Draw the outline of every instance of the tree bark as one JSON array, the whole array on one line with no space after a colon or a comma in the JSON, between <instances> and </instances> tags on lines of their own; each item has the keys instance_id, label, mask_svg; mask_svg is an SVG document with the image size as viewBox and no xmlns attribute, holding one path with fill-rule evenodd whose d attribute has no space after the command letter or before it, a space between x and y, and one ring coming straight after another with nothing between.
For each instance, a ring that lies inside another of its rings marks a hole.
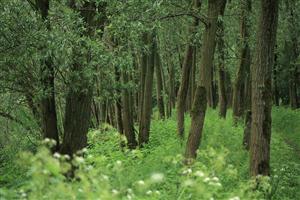
<instances>
[{"instance_id":1,"label":"tree bark","mask_svg":"<svg viewBox=\"0 0 300 200\"><path fill-rule=\"evenodd\" d=\"M195 18L194 19L193 23L191 26L189 31L189 35L190 39L189 38L189 43L186 48L186 51L184 60L181 73L182 74L181 79L180 85L177 96L177 128L178 136L181 138L185 137L184 136L184 115L186 103L187 94L188 90L190 76L190 72L192 67L192 62L194 47L192 43L193 34L194 35L199 24L199 19ZM201 4L201 0L194 0L194 9L196 10L200 9Z\"/></svg>"},{"instance_id":2,"label":"tree bark","mask_svg":"<svg viewBox=\"0 0 300 200\"><path fill-rule=\"evenodd\" d=\"M140 122L139 133L138 141L140 146L143 146L143 144L148 143L149 139L149 135L151 122L152 108L152 95L153 79L155 60L155 55L157 50L155 34L154 35L153 33L148 35L148 39L150 46L150 54L148 57L147 67L145 79L144 93L143 102L142 113Z\"/></svg>"},{"instance_id":3,"label":"tree bark","mask_svg":"<svg viewBox=\"0 0 300 200\"><path fill-rule=\"evenodd\" d=\"M299 108L300 104L298 97L297 91L298 71L299 64L297 64L297 59L299 55L298 38L298 34L295 30L295 26L297 26L296 22L295 13L296 2L293 0L287 0L286 2L285 0L287 12L289 16L287 20L289 29L288 35L288 39L285 41L287 45L289 50L285 52L290 53L289 58L289 98L290 102L289 102L292 109L296 109Z\"/></svg>"},{"instance_id":4,"label":"tree bark","mask_svg":"<svg viewBox=\"0 0 300 200\"><path fill-rule=\"evenodd\" d=\"M123 114L122 116L123 122L124 133L126 137L127 141L127 145L129 149L132 149L136 148L137 144L137 142L135 136L133 120L133 116L130 107L130 93L127 87L124 90L123 88L122 96ZM129 81L127 72L122 72L122 77L124 85L125 84L129 83L127 82Z\"/></svg>"},{"instance_id":5,"label":"tree bark","mask_svg":"<svg viewBox=\"0 0 300 200\"><path fill-rule=\"evenodd\" d=\"M258 24L258 29L257 33L255 57L253 66L251 67L252 101L251 99L252 107L252 115L250 149L250 172L251 176L264 175L270 175L270 151L271 129L271 119L272 97L272 86L271 88L272 80L271 75L274 62L274 51L275 47L278 18L278 0L261 0L261 12Z\"/></svg>"},{"instance_id":6,"label":"tree bark","mask_svg":"<svg viewBox=\"0 0 300 200\"><path fill-rule=\"evenodd\" d=\"M274 102L275 106L279 106L279 97L280 99L279 95L278 80L278 54L279 53L275 52L274 62L273 73L273 77L274 93Z\"/></svg>"},{"instance_id":7,"label":"tree bark","mask_svg":"<svg viewBox=\"0 0 300 200\"><path fill-rule=\"evenodd\" d=\"M114 117L116 117L117 127L120 134L123 135L123 129L122 112L122 101L120 97L121 96L118 96L115 103L115 112L116 116ZM116 83L119 83L121 80L121 75L119 70L115 67L115 77ZM118 87L116 91L119 95L121 92L119 88Z\"/></svg>"},{"instance_id":8,"label":"tree bark","mask_svg":"<svg viewBox=\"0 0 300 200\"><path fill-rule=\"evenodd\" d=\"M81 61L85 60L88 64L90 60L89 50L83 51L81 49L73 48L73 64L71 68L71 79L72 81L67 94L66 100L65 117L65 121L64 126L65 130L63 143L60 150L64 154L68 154L71 156L79 150L83 148L87 145L87 134L90 123L92 103L93 87L94 81L89 80L87 73L88 73L87 67ZM93 2L89 2L85 1L82 8L80 10L80 14L83 18L85 23L86 29L83 35L87 37L92 37L96 23L94 19L96 12L96 6ZM76 9L74 1L72 1L70 7L76 11ZM104 11L104 6L98 6L98 10L99 9ZM101 20L102 25L104 24L105 18ZM81 48L87 48L84 44Z\"/></svg>"},{"instance_id":9,"label":"tree bark","mask_svg":"<svg viewBox=\"0 0 300 200\"><path fill-rule=\"evenodd\" d=\"M142 49L142 56L141 60L142 60L140 68L140 85L139 102L139 106L138 121L141 121L143 112L144 100L144 96L145 90L144 92L145 86L145 80L148 63L148 56L145 51L146 50ZM145 32L142 37L142 38L144 45L146 45L148 40L147 35Z\"/></svg>"},{"instance_id":10,"label":"tree bark","mask_svg":"<svg viewBox=\"0 0 300 200\"><path fill-rule=\"evenodd\" d=\"M244 95L245 85L245 81L249 73L251 61L250 62L251 57L250 52L249 42L248 42L250 26L250 19L249 19L251 11L251 0L242 0L241 7L240 31L241 37L241 45L240 62L238 67L237 72L236 78L233 87L233 97L232 102L233 118L235 122L240 118L241 118L244 112L245 97Z\"/></svg>"},{"instance_id":11,"label":"tree bark","mask_svg":"<svg viewBox=\"0 0 300 200\"><path fill-rule=\"evenodd\" d=\"M175 106L176 103L176 99L175 94L176 96L175 87L175 71L174 66L172 62L173 61L170 61L169 66L169 89L168 87L169 92L168 99L168 116L169 118L172 114L172 110Z\"/></svg>"},{"instance_id":12,"label":"tree bark","mask_svg":"<svg viewBox=\"0 0 300 200\"><path fill-rule=\"evenodd\" d=\"M218 82L219 96L219 116L222 118L226 118L227 106L226 86L226 81L225 62L225 50L224 31L224 25L222 20L218 22L219 32L218 44L219 56L219 65L218 72L219 78ZM226 1L225 0L222 6L221 4L221 7L220 12L221 16L224 16L225 9L226 5Z\"/></svg>"},{"instance_id":13,"label":"tree bark","mask_svg":"<svg viewBox=\"0 0 300 200\"><path fill-rule=\"evenodd\" d=\"M160 117L160 119L164 119L165 117L165 110L163 96L163 85L162 72L162 68L161 63L160 56L158 52L156 52L155 59L155 66L157 89L157 103L159 111Z\"/></svg>"},{"instance_id":14,"label":"tree bark","mask_svg":"<svg viewBox=\"0 0 300 200\"><path fill-rule=\"evenodd\" d=\"M56 145L52 149L52 151L57 151L59 148L59 134L57 124L57 114L56 110L55 91L54 81L55 77L54 67L52 61L51 57L46 57L42 64L41 77L41 83L43 91L43 96L41 100L41 114L42 120L41 120L43 128L43 138L55 139ZM46 24L47 30L50 31L50 24L47 18L48 18L49 4L49 0L36 0L36 5L39 10L43 20Z\"/></svg>"},{"instance_id":15,"label":"tree bark","mask_svg":"<svg viewBox=\"0 0 300 200\"><path fill-rule=\"evenodd\" d=\"M221 3L225 0L208 0L208 17L210 26L206 27L203 37L203 43L201 51L200 71L200 77L199 84L197 87L193 103L192 110L192 114L191 127L186 145L185 156L188 161L196 158L196 152L201 142L203 125L204 125L205 114L208 101L207 95L207 91L209 91L211 86L211 72L212 68L216 42L217 21Z\"/></svg>"}]
</instances>

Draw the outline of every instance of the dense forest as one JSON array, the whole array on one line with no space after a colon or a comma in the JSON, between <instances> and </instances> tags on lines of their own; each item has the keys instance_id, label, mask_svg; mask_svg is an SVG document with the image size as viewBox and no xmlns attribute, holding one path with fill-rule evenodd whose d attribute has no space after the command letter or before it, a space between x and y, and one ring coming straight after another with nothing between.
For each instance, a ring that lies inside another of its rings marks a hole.
<instances>
[{"instance_id":1,"label":"dense forest","mask_svg":"<svg viewBox=\"0 0 300 200\"><path fill-rule=\"evenodd\" d=\"M300 0L0 0L0 200L20 199L39 200L70 200L74 199L107 200L147 200L153 199L172 200L253 200L257 199L292 200L300 199Z\"/></svg>"}]
</instances>

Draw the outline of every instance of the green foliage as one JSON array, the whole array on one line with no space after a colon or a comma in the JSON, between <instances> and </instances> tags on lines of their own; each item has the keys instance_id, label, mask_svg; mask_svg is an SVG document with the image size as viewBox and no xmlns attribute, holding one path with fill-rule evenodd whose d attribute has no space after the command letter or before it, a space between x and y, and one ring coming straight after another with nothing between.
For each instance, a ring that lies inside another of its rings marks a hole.
<instances>
[{"instance_id":1,"label":"green foliage","mask_svg":"<svg viewBox=\"0 0 300 200\"><path fill-rule=\"evenodd\" d=\"M300 138L296 134L299 129L299 112L279 108L274 110L271 167L272 165L272 177L261 177L259 185L248 177L248 153L243 148L241 143L243 134L243 128L240 124L236 127L232 126L232 119L228 116L227 120L219 119L217 111L209 110L205 121L204 136L199 152L199 156L193 165L187 166L183 164L183 146L176 137L176 122L174 118L163 121L154 120L152 124L150 143L143 148L131 151L120 148L120 134L109 125L104 125L99 129L89 131L89 147L76 154L72 162L75 176L71 179L65 177L71 167L69 157L57 153L52 156L44 145L39 147L37 153L21 153L14 170L23 171L25 178L14 177L20 181L18 185L10 185L4 189L0 190L0 193L4 199L99 199L236 199L296 199L299 185L299 158L296 151L284 141L288 138ZM190 120L187 116L186 123L186 130L189 129Z\"/></svg>"}]
</instances>

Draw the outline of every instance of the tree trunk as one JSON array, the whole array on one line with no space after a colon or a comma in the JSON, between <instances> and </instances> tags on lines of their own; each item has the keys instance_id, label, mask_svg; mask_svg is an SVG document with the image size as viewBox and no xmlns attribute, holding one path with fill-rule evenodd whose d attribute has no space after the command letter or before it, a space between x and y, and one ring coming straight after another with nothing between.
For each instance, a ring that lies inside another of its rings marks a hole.
<instances>
[{"instance_id":1,"label":"tree trunk","mask_svg":"<svg viewBox=\"0 0 300 200\"><path fill-rule=\"evenodd\" d=\"M189 158L190 159L192 159L196 158L196 153L201 141L202 135L202 131L203 129L206 110L207 104L206 90L205 87L201 86L197 86L192 107L191 114L191 126L186 146L185 157L186 157L188 162L190 162Z\"/></svg>"},{"instance_id":2,"label":"tree trunk","mask_svg":"<svg viewBox=\"0 0 300 200\"><path fill-rule=\"evenodd\" d=\"M54 84L55 74L53 65L51 57L47 57L42 65L41 76L41 81L43 92L43 96L41 100L41 108L42 120L41 120L43 128L43 138L55 139L56 144L52 150L53 151L57 151L59 148L59 136L57 124L57 117L55 97L55 89ZM50 31L50 23L47 21L49 8L49 0L36 0L36 5L39 10L43 20L46 24L48 31Z\"/></svg>"},{"instance_id":3,"label":"tree trunk","mask_svg":"<svg viewBox=\"0 0 300 200\"><path fill-rule=\"evenodd\" d=\"M72 82L69 88L66 99L65 122L65 130L63 143L60 150L64 154L68 154L71 156L79 150L87 145L87 134L90 123L92 103L93 86L94 82L89 80L87 73L90 73L86 66L82 63L90 63L90 54L88 50L84 51L81 49L74 48L73 51L73 62L74 62L71 68L71 78ZM96 24L94 19L96 12L96 7L94 3L90 2L84 2L83 6L80 10L80 14L83 18L86 24L86 29L84 33L87 37L91 37L93 34L93 28ZM74 1L72 1L70 6L72 9L76 9ZM83 44L81 48L86 48ZM103 24L105 19L100 22Z\"/></svg>"},{"instance_id":4,"label":"tree trunk","mask_svg":"<svg viewBox=\"0 0 300 200\"><path fill-rule=\"evenodd\" d=\"M274 102L275 106L279 106L279 96L278 81L278 54L276 51L275 53L273 72L273 77L274 93L273 91L274 95Z\"/></svg>"},{"instance_id":5,"label":"tree trunk","mask_svg":"<svg viewBox=\"0 0 300 200\"><path fill-rule=\"evenodd\" d=\"M206 27L203 37L203 43L201 51L200 71L199 69L200 77L199 84L197 87L193 103L191 116L192 116L191 124L191 128L189 134L186 147L185 156L188 161L192 159L196 158L196 152L200 144L202 136L202 131L204 123L206 108L208 102L207 93L210 89L211 85L211 73L216 43L217 20L221 4L225 0L208 0L208 17L210 26Z\"/></svg>"},{"instance_id":6,"label":"tree trunk","mask_svg":"<svg viewBox=\"0 0 300 200\"><path fill-rule=\"evenodd\" d=\"M250 141L251 129L251 110L247 110L245 120L245 125L244 132L243 141L243 145L246 150L249 150Z\"/></svg>"},{"instance_id":7,"label":"tree trunk","mask_svg":"<svg viewBox=\"0 0 300 200\"><path fill-rule=\"evenodd\" d=\"M285 0L286 7L286 11L289 15L287 19L288 26L289 28L288 35L288 39L285 41L288 47L288 49L285 53L290 53L289 58L289 96L290 102L289 102L292 109L296 109L298 108L300 103L298 97L297 91L298 71L297 67L298 68L299 64L297 64L297 59L299 55L298 40L299 40L298 33L294 30L297 25L295 14L296 1L292 0L287 0L286 2Z\"/></svg>"},{"instance_id":8,"label":"tree trunk","mask_svg":"<svg viewBox=\"0 0 300 200\"><path fill-rule=\"evenodd\" d=\"M120 134L123 135L123 129L122 112L122 103L121 98L122 97L118 96L115 103L115 112L116 116L114 117L116 117L117 127ZM121 80L120 76L121 76L119 71L115 66L115 77L116 83L119 83ZM121 92L119 88L118 87L116 91L119 95Z\"/></svg>"},{"instance_id":9,"label":"tree trunk","mask_svg":"<svg viewBox=\"0 0 300 200\"><path fill-rule=\"evenodd\" d=\"M226 82L225 61L225 50L224 31L224 26L223 21L219 21L218 23L219 31L218 45L219 55L219 66L218 70L219 78L218 82L219 96L219 116L222 118L226 118L227 106L226 86ZM222 6L221 5L220 13L223 17L225 10L226 2L225 0Z\"/></svg>"},{"instance_id":10,"label":"tree trunk","mask_svg":"<svg viewBox=\"0 0 300 200\"><path fill-rule=\"evenodd\" d=\"M233 114L233 118L235 122L240 118L241 118L244 112L244 98L245 82L247 75L249 72L251 62L250 59L250 49L248 40L249 36L250 24L250 18L249 20L251 9L251 0L243 0L241 4L241 14L240 25L241 43L241 47L240 62L237 71L236 79L233 86L233 95L232 104Z\"/></svg>"},{"instance_id":11,"label":"tree trunk","mask_svg":"<svg viewBox=\"0 0 300 200\"><path fill-rule=\"evenodd\" d=\"M218 68L214 65L212 66L211 75L211 102L209 100L208 104L211 108L216 109L218 103L217 94L217 85L216 74L215 76L216 72L216 68Z\"/></svg>"},{"instance_id":12,"label":"tree trunk","mask_svg":"<svg viewBox=\"0 0 300 200\"><path fill-rule=\"evenodd\" d=\"M148 39L150 46L150 54L148 57L147 67L145 79L144 94L142 112L139 130L139 146L143 146L144 143L148 143L149 139L149 135L151 122L152 108L152 92L153 80L155 55L157 50L155 34L150 34L148 35Z\"/></svg>"},{"instance_id":13,"label":"tree trunk","mask_svg":"<svg viewBox=\"0 0 300 200\"><path fill-rule=\"evenodd\" d=\"M187 45L186 52L183 65L181 75L182 73L180 85L177 96L177 126L178 136L181 138L185 137L184 136L184 115L186 103L187 94L188 90L190 76L190 72L192 67L192 62L194 47L192 43L193 36L197 30L196 30L199 24L199 20L196 18L194 18L194 21L190 28L189 33L189 44ZM194 0L194 6L195 10L199 9L201 5L201 1L199 0Z\"/></svg>"},{"instance_id":14,"label":"tree trunk","mask_svg":"<svg viewBox=\"0 0 300 200\"><path fill-rule=\"evenodd\" d=\"M176 101L175 93L176 95L175 88L175 71L174 66L172 62L170 62L169 65L169 89L168 87L169 91L168 104L168 116L169 118L172 114L172 109L175 107Z\"/></svg>"},{"instance_id":15,"label":"tree trunk","mask_svg":"<svg viewBox=\"0 0 300 200\"><path fill-rule=\"evenodd\" d=\"M257 38L254 62L253 66L251 67L252 87L252 115L250 149L250 172L251 176L264 175L270 175L270 151L271 129L271 119L272 97L272 86L271 88L272 81L271 77L274 60L274 51L275 47L278 18L278 0L261 0L261 12L258 24Z\"/></svg>"},{"instance_id":16,"label":"tree trunk","mask_svg":"<svg viewBox=\"0 0 300 200\"><path fill-rule=\"evenodd\" d=\"M123 113L123 123L124 133L126 137L127 141L127 145L129 149L133 149L136 148L137 144L137 142L135 136L133 120L133 116L130 107L130 93L128 89L129 88L124 88L122 94ZM122 77L124 85L125 84L127 84L129 80L128 81L128 76L127 72L122 72Z\"/></svg>"},{"instance_id":17,"label":"tree trunk","mask_svg":"<svg viewBox=\"0 0 300 200\"><path fill-rule=\"evenodd\" d=\"M144 92L145 86L145 82L146 74L148 63L148 56L145 51L146 50L142 50L142 56L141 60L142 60L140 68L140 85L139 102L139 106L138 121L141 121L143 112L144 100L144 96L145 90ZM145 32L142 37L143 42L146 46L148 40L147 35Z\"/></svg>"},{"instance_id":18,"label":"tree trunk","mask_svg":"<svg viewBox=\"0 0 300 200\"><path fill-rule=\"evenodd\" d=\"M165 112L163 96L163 85L162 72L160 56L158 52L156 52L155 59L155 70L156 74L157 90L157 103L159 111L160 117L160 119L164 119L165 117Z\"/></svg>"}]
</instances>

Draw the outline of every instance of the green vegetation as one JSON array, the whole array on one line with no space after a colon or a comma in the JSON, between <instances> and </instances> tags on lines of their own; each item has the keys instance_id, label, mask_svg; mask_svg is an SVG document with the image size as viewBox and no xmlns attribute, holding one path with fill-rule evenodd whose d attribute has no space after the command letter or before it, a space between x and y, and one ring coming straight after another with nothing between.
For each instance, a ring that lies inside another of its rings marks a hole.
<instances>
[{"instance_id":1,"label":"green vegetation","mask_svg":"<svg viewBox=\"0 0 300 200\"><path fill-rule=\"evenodd\" d=\"M164 120L153 120L151 131L151 142L142 149L130 151L126 149L121 150L119 145L120 139L118 132L109 125L102 125L100 129L89 131L89 145L86 151L79 153L73 162L76 167L74 179L68 180L64 175L70 166L66 161L69 157L58 154L51 155L44 144L39 146L36 153L15 152L16 147L11 146L1 151L1 155L6 155L4 162L10 166L1 166L1 199L148 199L239 199L274 199L278 200L289 199L295 199L299 198L300 176L300 167L299 142L300 117L299 112L283 108L274 108L273 115L273 133L271 154L272 176L257 185L248 179L248 152L242 149L243 126L239 124L236 128L232 126L233 121L230 117L225 120L219 118L217 112L213 110L208 111L205 123L203 141L197 160L192 166L184 166L182 154L184 149L177 138L173 137L176 132L176 123L175 118ZM186 118L186 129L189 129L190 119ZM292 146L285 140L290 140L296 146ZM29 149L31 144L26 140L26 144ZM18 160L9 163L8 160ZM260 188L254 192L255 187Z\"/></svg>"},{"instance_id":2,"label":"green vegetation","mask_svg":"<svg viewBox=\"0 0 300 200\"><path fill-rule=\"evenodd\" d=\"M22 199L27 200L112 200L116 199L127 200L153 199L172 200L298 200L300 196L300 134L300 0L80 0L0 0L0 200Z\"/></svg>"}]
</instances>

